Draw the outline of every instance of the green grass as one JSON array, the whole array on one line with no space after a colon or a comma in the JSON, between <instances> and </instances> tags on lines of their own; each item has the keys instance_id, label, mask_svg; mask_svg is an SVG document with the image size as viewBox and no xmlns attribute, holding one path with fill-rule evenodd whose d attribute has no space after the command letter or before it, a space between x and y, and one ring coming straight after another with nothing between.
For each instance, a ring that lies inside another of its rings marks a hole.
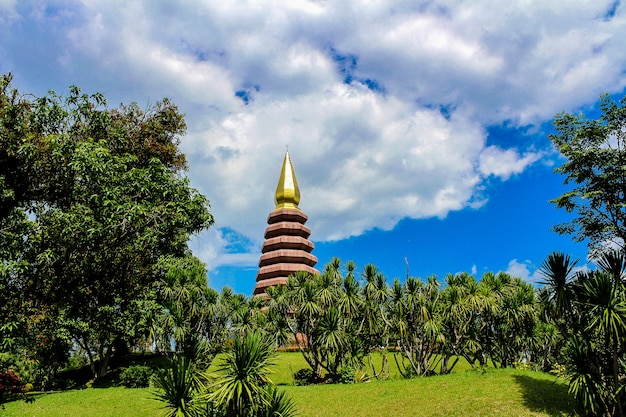
<instances>
[{"instance_id":1,"label":"green grass","mask_svg":"<svg viewBox=\"0 0 626 417\"><path fill-rule=\"evenodd\" d=\"M120 416L137 417L151 417L162 416L161 404L157 401L151 399L151 391L147 389L131 389L120 387L113 387L109 388L92 388L35 395L35 401L31 403L21 401L5 404L5 410L0 412L1 417L53 417L64 416L87 417L116 417Z\"/></svg>"},{"instance_id":2,"label":"green grass","mask_svg":"<svg viewBox=\"0 0 626 417\"><path fill-rule=\"evenodd\" d=\"M506 370L491 370L484 374L475 371L471 371L443 376L405 380L397 379L350 385L296 387L284 387L294 400L301 415L309 417L338 415L351 416L515 416L523 417L538 416L574 416L574 405L568 396L566 386L555 382L552 376L534 372L505 369Z\"/></svg>"},{"instance_id":3,"label":"green grass","mask_svg":"<svg viewBox=\"0 0 626 417\"><path fill-rule=\"evenodd\" d=\"M292 375L301 368L308 368L308 365L300 353L296 352L279 352L277 359L275 361L274 373L272 375L272 381L277 385L293 385L293 380ZM390 379L400 378L401 376L398 370L392 353L388 353L388 358ZM472 369L471 365L462 357L453 369L455 373L467 371ZM373 354L372 362L377 373L380 371L382 360L381 354ZM367 374L372 375L369 362L366 357L364 370ZM220 361L218 357L214 364Z\"/></svg>"},{"instance_id":4,"label":"green grass","mask_svg":"<svg viewBox=\"0 0 626 417\"><path fill-rule=\"evenodd\" d=\"M392 356L389 361L393 377L389 380L347 385L323 385L299 387L293 385L291 374L307 365L299 353L279 353L271 379L293 398L301 417L330 416L499 416L533 417L544 416L574 416L574 405L567 393L567 387L550 375L536 372L510 369L490 369L486 372L467 370L471 367L465 362L459 363L451 375L406 380L398 378ZM131 417L154 417L164 415L160 403L151 399L151 389L130 389L119 387L106 388L96 388L37 395L34 403L17 402L6 404L6 410L0 412L0 416L15 417L89 416L98 417L126 416Z\"/></svg>"}]
</instances>

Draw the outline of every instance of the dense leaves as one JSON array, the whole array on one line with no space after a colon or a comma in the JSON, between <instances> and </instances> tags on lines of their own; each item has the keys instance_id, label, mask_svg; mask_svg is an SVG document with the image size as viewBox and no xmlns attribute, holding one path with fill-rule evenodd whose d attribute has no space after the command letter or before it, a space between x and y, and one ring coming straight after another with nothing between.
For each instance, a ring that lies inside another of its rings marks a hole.
<instances>
[{"instance_id":1,"label":"dense leaves","mask_svg":"<svg viewBox=\"0 0 626 417\"><path fill-rule=\"evenodd\" d=\"M13 370L10 369L6 371L0 371L0 404L13 399L23 396L29 390L20 378Z\"/></svg>"},{"instance_id":2,"label":"dense leaves","mask_svg":"<svg viewBox=\"0 0 626 417\"><path fill-rule=\"evenodd\" d=\"M342 368L353 363L360 361L363 355L359 338L363 331L360 327L362 320L361 314L363 302L360 295L360 286L354 275L354 263L348 263L345 277L341 276L339 259L335 259L327 265L323 274L313 275L300 271L290 278L287 285L271 288L268 293L270 300L269 305L270 317L277 321L276 329L286 329L313 371L315 379L321 380L324 372L333 380L339 379Z\"/></svg>"},{"instance_id":3,"label":"dense leaves","mask_svg":"<svg viewBox=\"0 0 626 417\"><path fill-rule=\"evenodd\" d=\"M206 372L208 365L186 354L179 353L175 354L169 365L163 369L157 371L154 380L156 389L155 398L163 402L169 416L191 417L200 416L231 417L290 417L296 414L292 400L274 386L270 380L271 366L276 355L275 347L272 341L259 331L251 331L233 340L232 346L228 349L213 373Z\"/></svg>"},{"instance_id":4,"label":"dense leaves","mask_svg":"<svg viewBox=\"0 0 626 417\"><path fill-rule=\"evenodd\" d=\"M367 265L358 279L353 262L347 262L344 273L339 259L333 259L319 276L296 272L285 285L268 289L269 303L268 316L273 324L272 330L286 329L309 365L313 373L311 380L341 381L348 369L367 365L373 377L386 378L389 374L389 352L393 353L394 362L402 374L407 377L450 373L461 356L477 366L513 366L516 362L532 360L534 354L534 335L536 330L535 293L531 285L504 273L484 275L480 283L470 274L447 275L444 288L434 276L424 282L414 277L407 277L403 283L398 279L389 287L384 276L372 265ZM375 368L370 356L374 352L381 352L383 359L379 369Z\"/></svg>"},{"instance_id":5,"label":"dense leaves","mask_svg":"<svg viewBox=\"0 0 626 417\"><path fill-rule=\"evenodd\" d=\"M563 113L556 116L554 123L557 133L548 137L566 159L565 163L555 171L565 175L565 184L571 185L567 192L551 201L557 206L577 215L571 222L558 225L554 229L560 233L574 234L575 239L581 242L588 239L591 247L597 250L610 241L622 246L626 240L626 102L626 97L617 103L608 95L603 95L600 100L601 116L595 120L589 120L583 116Z\"/></svg>"},{"instance_id":6,"label":"dense leaves","mask_svg":"<svg viewBox=\"0 0 626 417\"><path fill-rule=\"evenodd\" d=\"M212 402L224 408L226 416L258 416L258 411L270 402L268 387L272 385L270 377L272 362L276 355L274 346L270 340L266 339L258 332L250 332L241 338L235 338L232 348L226 355L217 369L218 374L211 385L212 391L209 397Z\"/></svg>"},{"instance_id":7,"label":"dense leaves","mask_svg":"<svg viewBox=\"0 0 626 417\"><path fill-rule=\"evenodd\" d=\"M157 371L153 380L156 390L154 393L155 399L160 400L163 404L166 411L166 416L171 417L197 417L206 415L207 405L204 395L206 380L202 371L193 360L183 355L176 355L170 362L168 366Z\"/></svg>"},{"instance_id":8,"label":"dense leaves","mask_svg":"<svg viewBox=\"0 0 626 417\"><path fill-rule=\"evenodd\" d=\"M572 274L572 265L568 257L558 253L550 255L544 264L543 272L546 277L546 296L541 299L545 304L546 318L560 330L563 339L561 361L565 365L570 384L570 391L589 415L623 416L626 402L626 307L625 265L626 259L622 251L612 250L603 253L596 261L599 270L592 271L586 270Z\"/></svg>"},{"instance_id":9,"label":"dense leaves","mask_svg":"<svg viewBox=\"0 0 626 417\"><path fill-rule=\"evenodd\" d=\"M76 87L71 87L66 98L51 92L42 98L22 95L10 86L11 75L0 78L0 253L2 260L0 271L1 322L8 324L0 330L0 347L25 354L35 353L37 359L52 367L63 361L63 353L76 345L88 357L95 378L103 376L114 351L123 352L143 337L144 312L153 311L158 299L158 283L163 275L158 261L165 256L185 257L188 237L210 226L213 222L207 199L191 187L181 171L185 168L185 158L178 148L179 139L185 131L184 119L174 104L165 99L144 111L135 104L109 110L103 95L85 95ZM40 352L38 346L53 347L53 352Z\"/></svg>"}]
</instances>

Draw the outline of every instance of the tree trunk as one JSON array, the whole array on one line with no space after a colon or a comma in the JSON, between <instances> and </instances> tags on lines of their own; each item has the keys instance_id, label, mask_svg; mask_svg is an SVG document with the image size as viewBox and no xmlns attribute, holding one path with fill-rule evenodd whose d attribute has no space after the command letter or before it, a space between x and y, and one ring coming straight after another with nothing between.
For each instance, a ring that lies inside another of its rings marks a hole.
<instances>
[{"instance_id":1,"label":"tree trunk","mask_svg":"<svg viewBox=\"0 0 626 417\"><path fill-rule=\"evenodd\" d=\"M612 363L613 371L614 387L613 392L614 396L614 400L616 404L617 412L616 417L624 417L621 398L624 395L618 391L620 387L619 378L619 369L618 352L617 341L614 341L612 351Z\"/></svg>"}]
</instances>

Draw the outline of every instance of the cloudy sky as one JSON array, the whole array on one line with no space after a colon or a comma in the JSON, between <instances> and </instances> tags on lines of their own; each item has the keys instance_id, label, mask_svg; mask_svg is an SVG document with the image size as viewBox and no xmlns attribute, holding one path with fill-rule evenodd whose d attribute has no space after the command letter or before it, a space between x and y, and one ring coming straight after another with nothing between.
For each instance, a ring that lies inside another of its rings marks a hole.
<instances>
[{"instance_id":1,"label":"cloudy sky","mask_svg":"<svg viewBox=\"0 0 626 417\"><path fill-rule=\"evenodd\" d=\"M189 130L181 145L189 160L191 183L211 200L216 227L190 242L195 254L208 264L210 285L219 288L226 284L249 295L253 288L267 216L274 206L273 195L287 145L302 192L301 208L308 214L320 267L334 256L355 260L360 268L374 262L390 279L410 274L423 277L463 271L477 273L504 270L534 281L537 267L550 251L561 250L585 259L586 248L550 231L551 226L570 218L547 202L563 192L562 179L551 171L562 162L546 138L555 114L564 111L594 114L594 105L603 91L621 98L626 87L626 9L617 1L480 0L476 1L355 0L225 1L32 1L0 0L0 73L12 72L17 89L42 96L49 88L63 94L73 83L89 93L102 91L111 106L134 101L144 106L169 96L185 114Z\"/></svg>"}]
</instances>

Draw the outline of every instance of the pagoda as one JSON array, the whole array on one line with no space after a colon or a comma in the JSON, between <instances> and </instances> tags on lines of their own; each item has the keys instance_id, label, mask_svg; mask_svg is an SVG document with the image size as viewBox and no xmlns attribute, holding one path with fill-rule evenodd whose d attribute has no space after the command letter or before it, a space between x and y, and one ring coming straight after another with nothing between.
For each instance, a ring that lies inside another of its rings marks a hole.
<instances>
[{"instance_id":1,"label":"pagoda","mask_svg":"<svg viewBox=\"0 0 626 417\"><path fill-rule=\"evenodd\" d=\"M318 259L310 253L314 250L314 244L308 239L311 233L311 229L305 226L308 216L299 209L300 192L290 157L287 150L284 159L281 172L275 194L276 207L268 216L264 242L254 289L254 295L265 296L265 291L268 287L287 283L289 276L299 271L304 271L313 274L320 274L314 267Z\"/></svg>"}]
</instances>

